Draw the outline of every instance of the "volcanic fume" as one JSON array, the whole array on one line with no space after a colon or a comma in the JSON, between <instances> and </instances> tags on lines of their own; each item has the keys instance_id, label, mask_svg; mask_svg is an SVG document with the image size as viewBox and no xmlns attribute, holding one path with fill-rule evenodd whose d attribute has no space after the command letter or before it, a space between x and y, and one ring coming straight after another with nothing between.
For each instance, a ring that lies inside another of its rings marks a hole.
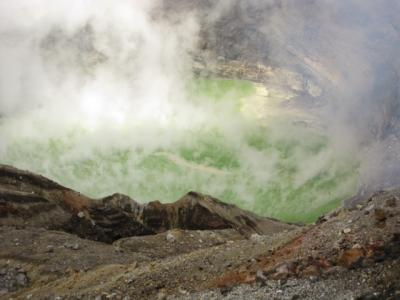
<instances>
[{"instance_id":1,"label":"volcanic fume","mask_svg":"<svg viewBox=\"0 0 400 300\"><path fill-rule=\"evenodd\" d=\"M397 1L326 0L320 1L155 1L64 1L35 0L31 1L3 1L0 6L0 162L39 173L92 197L102 197L119 191L141 202L156 200L171 202L193 189L263 215L291 221L312 222L321 214L339 205L344 198L398 185L400 144L399 139L399 38L400 34L399 5Z\"/></svg>"}]
</instances>

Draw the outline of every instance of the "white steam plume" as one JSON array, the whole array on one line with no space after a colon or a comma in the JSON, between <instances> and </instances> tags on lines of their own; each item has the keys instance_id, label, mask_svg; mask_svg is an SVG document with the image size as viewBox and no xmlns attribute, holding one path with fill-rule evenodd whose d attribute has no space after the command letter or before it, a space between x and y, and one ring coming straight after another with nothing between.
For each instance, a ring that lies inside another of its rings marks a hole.
<instances>
[{"instance_id":1,"label":"white steam plume","mask_svg":"<svg viewBox=\"0 0 400 300\"><path fill-rule=\"evenodd\" d=\"M398 57L400 50L400 2L395 0L301 0L256 0L242 1L238 0L226 1L213 2L214 8L211 20L226 30L225 40L230 41L230 36L241 36L234 41L243 45L252 45L251 51L239 53L240 59L264 63L294 71L302 76L305 91L310 82L322 89L322 93L316 97L309 94L300 93L298 97L301 103L311 104L311 111L319 115L328 132L336 153L345 153L361 161L360 174L360 184L362 189L390 188L400 184L399 176L400 172L400 61ZM230 50L220 47L219 55L228 56ZM228 22L234 16L236 22Z\"/></svg>"},{"instance_id":2,"label":"white steam plume","mask_svg":"<svg viewBox=\"0 0 400 300\"><path fill-rule=\"evenodd\" d=\"M199 147L193 136L206 127L219 127L225 136L216 136L218 151L228 145L229 151L233 149L244 171L232 180L228 171L186 162L180 157L169 156L167 160L186 166L188 170L201 169L211 174L203 184L208 189L200 191L218 195L228 186L251 208L256 204L251 189L259 190L260 198L275 203L266 205L268 213L279 207L284 210L293 210L293 204L284 202L319 177L336 178L338 159L360 161L360 183L369 189L398 184L399 164L399 65L397 57L399 50L399 4L393 0L372 1L348 0L308 0L190 1L191 5L211 8L208 15L197 15L206 26L227 24L226 32L234 41L232 45L215 47L218 55L257 62L293 71L303 79L292 104L319 116L330 138L329 147L314 155L306 154L307 141L297 148L282 167L282 153L276 149L260 150L248 145L246 123L236 118L232 103L224 102L200 105L187 101L185 85L190 77L191 53L196 51L199 27L195 14L180 11L181 4L189 1L169 1L172 8L176 7L177 15L162 19L157 14L158 0L81 1L20 0L0 2L0 159L18 156L18 149L8 146L20 143L27 149L33 148L17 166L30 168L29 159L44 162L38 170L50 177L76 177L73 161L84 162L95 156L101 160L103 151L115 149L133 149L167 157L164 150L176 151L178 142L194 148ZM166 186L180 180L167 172L148 176L140 169L134 169L141 163L130 157L120 170L97 167L103 174L90 174L94 177L80 184L88 186L126 177L132 182L162 181ZM348 193L353 179L345 180L345 184L334 191L338 194L331 196L316 190L307 204L297 204L302 212ZM56 152L64 146L63 156L50 161L31 144L40 141L50 144L50 150ZM302 140L296 134L287 132L289 126L271 128L271 143L284 137ZM273 183L279 171L294 182L293 186L276 184L275 195L261 190ZM73 144L51 145L52 140L74 134ZM199 180L198 173L188 173L183 175L194 183ZM322 93L308 94L309 86L318 86ZM61 174L51 172L54 163L62 165ZM215 44L228 39L210 35ZM101 193L116 192L111 183ZM240 27L241 37L235 39L236 33L231 27ZM102 176L108 179L100 183L95 179ZM292 168L297 171L295 176L286 171Z\"/></svg>"},{"instance_id":3,"label":"white steam plume","mask_svg":"<svg viewBox=\"0 0 400 300\"><path fill-rule=\"evenodd\" d=\"M174 108L169 102L177 103L183 99L181 78L186 71L188 57L187 53L195 41L197 27L193 19L189 17L179 24L162 24L152 21L150 13L157 1L55 1L38 0L27 1L1 2L0 7L0 86L0 111L3 116L15 116L19 114L45 109L47 116L52 114L59 123L75 121L90 127L97 126L102 122L112 127L131 119L137 122L153 117L155 122L161 122L172 114Z\"/></svg>"}]
</instances>

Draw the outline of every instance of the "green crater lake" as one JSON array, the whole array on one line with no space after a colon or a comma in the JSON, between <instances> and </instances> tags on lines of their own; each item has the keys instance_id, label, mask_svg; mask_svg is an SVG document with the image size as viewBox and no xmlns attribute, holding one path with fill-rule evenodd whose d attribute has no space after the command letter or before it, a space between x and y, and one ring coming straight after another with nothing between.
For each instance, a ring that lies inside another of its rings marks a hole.
<instances>
[{"instance_id":1,"label":"green crater lake","mask_svg":"<svg viewBox=\"0 0 400 300\"><path fill-rule=\"evenodd\" d=\"M253 117L245 107L258 96L255 84L245 81L217 79L197 79L186 85L188 100L193 107L210 113L210 121L197 126L166 126L152 128L151 124L106 132L97 132L78 127L70 128L58 136L34 138L28 137L15 138L7 143L0 156L1 162L42 174L64 185L92 197L101 197L117 192L126 194L140 202L156 201L173 202L189 191L196 191L207 194L262 215L294 222L313 222L319 215L337 207L341 200L355 193L357 182L357 163L348 158L334 155L328 138L319 130L295 124L285 117L265 121L261 116ZM3 123L0 127L0 133L6 130ZM269 101L265 98L255 102Z\"/></svg>"}]
</instances>

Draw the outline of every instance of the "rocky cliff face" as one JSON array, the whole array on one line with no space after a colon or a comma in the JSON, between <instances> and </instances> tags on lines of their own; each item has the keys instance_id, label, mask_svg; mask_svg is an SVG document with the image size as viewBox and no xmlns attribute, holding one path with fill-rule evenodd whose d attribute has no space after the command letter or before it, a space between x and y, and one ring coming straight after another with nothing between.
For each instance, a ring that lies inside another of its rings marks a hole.
<instances>
[{"instance_id":1,"label":"rocky cliff face","mask_svg":"<svg viewBox=\"0 0 400 300\"><path fill-rule=\"evenodd\" d=\"M355 149L365 157L361 163L360 190L371 192L380 189L395 188L398 184L399 167L397 153L400 146L400 97L399 82L400 66L397 58L400 48L399 3L391 0L378 2L370 1L260 1L256 0L248 1L172 1L164 0L164 10L170 18L189 11L196 15L200 23L201 31L195 66L196 72L231 78L249 79L263 84L269 89L284 91L293 95L285 105L289 107L298 107L318 120L316 125L306 121L306 126L328 128L330 133L345 132L356 137L349 143L344 134L332 138L333 143Z\"/></svg>"},{"instance_id":2,"label":"rocky cliff face","mask_svg":"<svg viewBox=\"0 0 400 300\"><path fill-rule=\"evenodd\" d=\"M391 0L363 3L356 1L264 1L242 1L238 0L228 1L174 1L164 0L161 11L168 19L177 20L188 12L196 16L201 28L198 49L195 55L203 70L214 70L216 74L224 76L223 65L235 70L235 78L245 78L269 84L273 78L282 85L284 89L293 91L297 95L298 103L315 106L330 105L341 107L346 113L342 118L346 121L350 120L354 128L371 138L385 139L390 135L399 136L399 90L398 85L400 69L396 56L400 49L399 4ZM261 75L251 76L252 70L258 68ZM270 67L269 76L265 77L264 67ZM236 69L238 63L242 66Z\"/></svg>"}]
</instances>

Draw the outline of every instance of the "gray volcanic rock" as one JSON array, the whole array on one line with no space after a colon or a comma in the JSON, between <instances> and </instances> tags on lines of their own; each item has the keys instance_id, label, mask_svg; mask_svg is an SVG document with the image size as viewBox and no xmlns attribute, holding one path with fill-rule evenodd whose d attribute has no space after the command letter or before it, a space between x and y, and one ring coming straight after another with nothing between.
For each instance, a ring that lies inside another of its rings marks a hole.
<instances>
[{"instance_id":1,"label":"gray volcanic rock","mask_svg":"<svg viewBox=\"0 0 400 300\"><path fill-rule=\"evenodd\" d=\"M236 241L244 240L245 238L235 230L231 229L219 230L186 230L175 229L155 235L139 236L124 238L116 241L112 244L117 248L124 252L135 253L135 255L143 255L151 257L153 259L163 259L169 257L176 256L216 246L224 245L228 242L232 243Z\"/></svg>"}]
</instances>

